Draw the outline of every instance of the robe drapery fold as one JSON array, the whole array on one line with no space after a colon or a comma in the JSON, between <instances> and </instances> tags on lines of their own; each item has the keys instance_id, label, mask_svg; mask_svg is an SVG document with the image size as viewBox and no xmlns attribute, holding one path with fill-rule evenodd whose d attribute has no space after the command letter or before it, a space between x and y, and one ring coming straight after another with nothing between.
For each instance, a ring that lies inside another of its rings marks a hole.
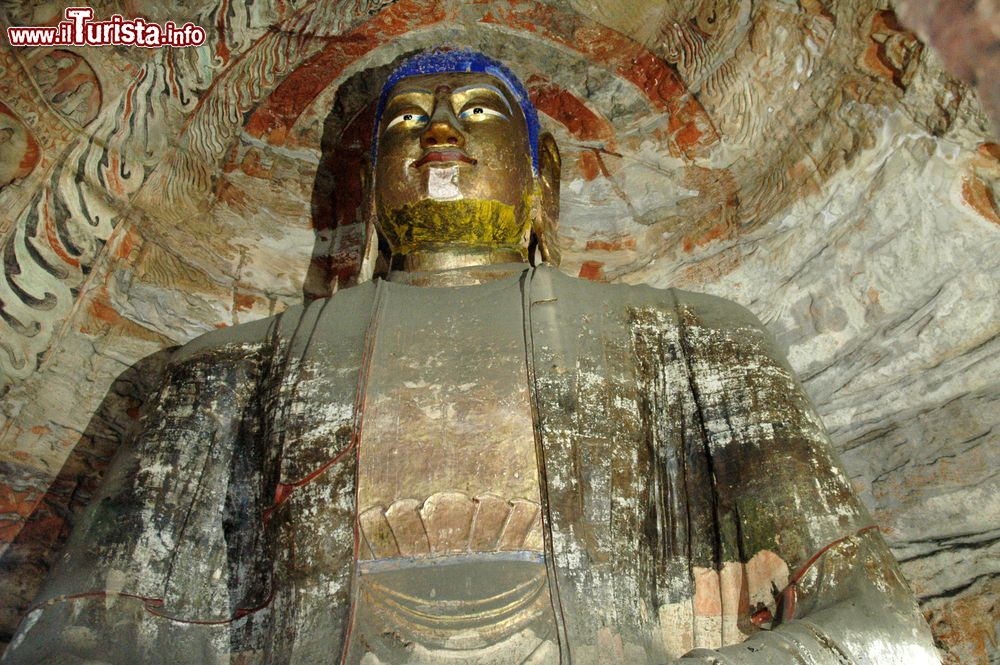
<instances>
[{"instance_id":1,"label":"robe drapery fold","mask_svg":"<svg viewBox=\"0 0 1000 665\"><path fill-rule=\"evenodd\" d=\"M549 591L561 660L574 663L665 662L695 648L691 661L796 662L795 650L820 662L936 662L932 644L893 560L840 470L818 417L768 333L748 311L718 298L671 290L589 283L541 266L503 282L522 297L525 360L535 434ZM205 335L176 353L163 389L145 416L144 433L120 452L38 601L13 640L4 663L72 662L89 658L115 663L330 663L350 648L358 580L357 460L364 438L366 380L381 330L382 308L421 287L375 281L267 320ZM439 312L460 327L464 316L491 316L488 301ZM794 580L795 607L777 605L777 596ZM825 553L792 580L827 545Z\"/></svg>"}]
</instances>

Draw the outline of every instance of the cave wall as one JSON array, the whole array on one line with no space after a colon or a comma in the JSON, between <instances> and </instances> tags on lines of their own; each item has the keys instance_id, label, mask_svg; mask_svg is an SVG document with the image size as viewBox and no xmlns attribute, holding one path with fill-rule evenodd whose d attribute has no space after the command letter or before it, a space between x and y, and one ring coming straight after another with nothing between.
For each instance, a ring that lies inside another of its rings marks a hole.
<instances>
[{"instance_id":1,"label":"cave wall","mask_svg":"<svg viewBox=\"0 0 1000 665\"><path fill-rule=\"evenodd\" d=\"M900 560L949 662L996 661L1000 587L1000 433L1000 311L1000 148L973 89L947 73L937 52L908 30L886 2L799 0L570 1L434 2L427 0L320 2L197 0L157 3L111 0L94 4L98 19L115 13L205 26L209 40L197 49L0 47L0 234L4 266L0 293L0 636L11 634L119 441L132 431L169 349L206 331L270 315L309 297L349 287L356 279L364 233L351 180L370 134L371 101L391 64L415 49L440 44L474 47L506 62L525 82L563 153L561 269L580 278L678 287L726 296L752 309L775 332L816 403L853 481ZM48 25L59 21L65 4L0 2L0 25ZM921 19L902 1L899 14L919 28Z\"/></svg>"}]
</instances>

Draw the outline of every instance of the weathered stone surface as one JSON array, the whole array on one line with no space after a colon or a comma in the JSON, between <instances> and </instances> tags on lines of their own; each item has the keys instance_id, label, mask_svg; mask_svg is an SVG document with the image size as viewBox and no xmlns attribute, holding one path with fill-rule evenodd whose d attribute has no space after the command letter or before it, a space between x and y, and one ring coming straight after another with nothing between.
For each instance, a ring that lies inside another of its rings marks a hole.
<instances>
[{"instance_id":1,"label":"weathered stone surface","mask_svg":"<svg viewBox=\"0 0 1000 665\"><path fill-rule=\"evenodd\" d=\"M950 73L976 88L984 108L992 118L994 135L1000 134L1000 84L995 75L1000 62L996 44L1000 37L1000 3L996 0L980 0L973 2L958 0L894 0L894 5L903 23L910 27L923 40L939 51Z\"/></svg>"},{"instance_id":2,"label":"weathered stone surface","mask_svg":"<svg viewBox=\"0 0 1000 665\"><path fill-rule=\"evenodd\" d=\"M562 220L563 270L580 277L704 290L746 304L778 335L822 415L864 500L882 525L952 662L996 660L998 496L1000 276L1000 151L968 88L946 74L936 55L902 26L912 24L959 77L978 76L982 100L989 107L987 56L967 61L969 43L957 39L956 3L897 2L901 23L883 2L536 2L521 0L487 4L401 0L396 3L200 2L150 6L148 18L215 26L204 49L192 50L0 48L0 126L17 138L0 151L0 237L4 254L0 332L0 457L2 632L11 633L71 522L142 402L161 357L135 363L207 330L268 316L314 293L351 284L359 262L362 236L349 192L334 187L331 168L353 168L365 150L367 109L383 68L407 51L443 42L475 47L505 61L526 81L563 154ZM62 6L2 4L2 25L42 24L57 18ZM982 46L997 17L984 1L974 42ZM95 14L129 13L114 2L100 2Z\"/></svg>"}]
</instances>

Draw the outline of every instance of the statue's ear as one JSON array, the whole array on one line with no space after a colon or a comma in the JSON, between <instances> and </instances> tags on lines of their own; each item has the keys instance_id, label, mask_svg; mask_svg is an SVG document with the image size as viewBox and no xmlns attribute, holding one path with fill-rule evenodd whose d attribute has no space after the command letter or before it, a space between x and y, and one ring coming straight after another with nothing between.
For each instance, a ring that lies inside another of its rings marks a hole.
<instances>
[{"instance_id":1,"label":"statue's ear","mask_svg":"<svg viewBox=\"0 0 1000 665\"><path fill-rule=\"evenodd\" d=\"M359 209L360 218L365 224L365 244L361 259L358 282L368 281L374 276L383 276L386 271L387 258L383 254L377 224L374 197L374 185L373 168L369 156L363 156L361 161L359 178L361 193L361 199Z\"/></svg>"},{"instance_id":2,"label":"statue's ear","mask_svg":"<svg viewBox=\"0 0 1000 665\"><path fill-rule=\"evenodd\" d=\"M359 178L361 193L361 204L362 208L361 213L364 219L368 217L373 209L373 167L371 159L368 155L363 155L360 161L359 168Z\"/></svg>"},{"instance_id":3,"label":"statue's ear","mask_svg":"<svg viewBox=\"0 0 1000 665\"><path fill-rule=\"evenodd\" d=\"M557 144L551 133L544 133L539 138L539 152L538 175L541 199L538 213L533 224L533 229L543 260L554 265L559 265L560 252L555 240L558 228L561 166L561 160Z\"/></svg>"}]
</instances>

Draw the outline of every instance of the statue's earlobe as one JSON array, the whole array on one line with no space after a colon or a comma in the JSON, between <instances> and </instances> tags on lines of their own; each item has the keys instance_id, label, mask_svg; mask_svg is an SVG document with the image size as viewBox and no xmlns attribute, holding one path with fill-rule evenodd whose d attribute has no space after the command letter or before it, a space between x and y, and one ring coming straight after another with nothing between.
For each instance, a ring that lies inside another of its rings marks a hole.
<instances>
[{"instance_id":1,"label":"statue's earlobe","mask_svg":"<svg viewBox=\"0 0 1000 665\"><path fill-rule=\"evenodd\" d=\"M558 266L560 259L560 253L556 240L558 227L561 165L561 159L557 144L551 134L545 133L539 137L538 177L540 188L540 203L536 217L533 223L533 229L543 261Z\"/></svg>"},{"instance_id":2,"label":"statue's earlobe","mask_svg":"<svg viewBox=\"0 0 1000 665\"><path fill-rule=\"evenodd\" d=\"M360 219L364 221L365 227L365 246L361 258L358 278L359 282L367 281L376 276L382 276L387 270L387 257L382 255L375 208L373 167L368 157L363 157L361 162L359 178L361 191L361 199L359 209Z\"/></svg>"},{"instance_id":3,"label":"statue's earlobe","mask_svg":"<svg viewBox=\"0 0 1000 665\"><path fill-rule=\"evenodd\" d=\"M361 188L361 192L363 205L367 206L372 199L373 167L370 157L366 156L362 156L359 167L359 180Z\"/></svg>"}]
</instances>

